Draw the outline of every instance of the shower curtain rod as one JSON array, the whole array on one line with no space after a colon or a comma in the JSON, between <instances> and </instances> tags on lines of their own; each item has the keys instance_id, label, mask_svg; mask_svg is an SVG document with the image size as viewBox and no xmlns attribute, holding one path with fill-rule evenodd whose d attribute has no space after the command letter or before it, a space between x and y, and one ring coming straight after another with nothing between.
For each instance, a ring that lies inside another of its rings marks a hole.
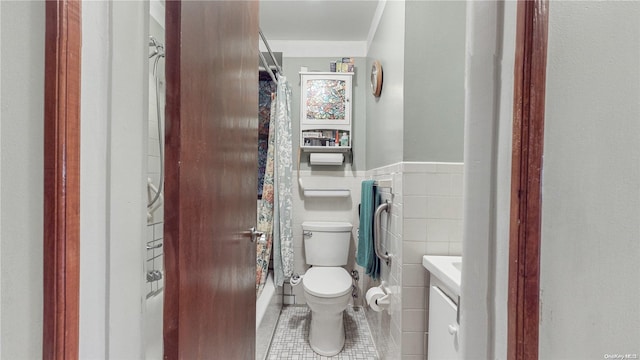
<instances>
[{"instance_id":1,"label":"shower curtain rod","mask_svg":"<svg viewBox=\"0 0 640 360\"><path fill-rule=\"evenodd\" d=\"M268 42L261 29L259 27L259 34L271 58L272 59L277 71L281 74L282 74L282 70L279 64L270 47ZM264 67L268 68L268 65Z\"/></svg>"},{"instance_id":2,"label":"shower curtain rod","mask_svg":"<svg viewBox=\"0 0 640 360\"><path fill-rule=\"evenodd\" d=\"M269 66L263 54L259 51L258 53L261 61L265 69L268 73L272 79L274 83L277 83L277 80L275 75L272 70Z\"/></svg>"}]
</instances>

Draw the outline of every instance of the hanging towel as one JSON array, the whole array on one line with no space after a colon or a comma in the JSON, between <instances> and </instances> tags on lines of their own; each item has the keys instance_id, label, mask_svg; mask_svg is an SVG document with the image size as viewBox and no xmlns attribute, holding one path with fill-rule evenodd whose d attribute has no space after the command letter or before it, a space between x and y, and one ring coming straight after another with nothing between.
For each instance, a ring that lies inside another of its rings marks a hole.
<instances>
[{"instance_id":1,"label":"hanging towel","mask_svg":"<svg viewBox=\"0 0 640 360\"><path fill-rule=\"evenodd\" d=\"M360 215L358 241L358 245L356 259L357 264L361 266L365 269L365 273L375 279L379 278L380 268L380 264L379 260L375 254L373 232L373 223L374 213L379 203L377 189L374 185L374 180L364 180L361 186L361 196Z\"/></svg>"}]
</instances>

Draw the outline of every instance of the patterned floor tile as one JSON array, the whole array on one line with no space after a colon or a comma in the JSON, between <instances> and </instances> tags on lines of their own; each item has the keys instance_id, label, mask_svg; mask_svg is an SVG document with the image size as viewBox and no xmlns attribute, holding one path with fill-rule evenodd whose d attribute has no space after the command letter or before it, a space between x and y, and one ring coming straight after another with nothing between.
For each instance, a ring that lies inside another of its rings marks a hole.
<instances>
[{"instance_id":1,"label":"patterned floor tile","mask_svg":"<svg viewBox=\"0 0 640 360\"><path fill-rule=\"evenodd\" d=\"M321 356L313 352L308 342L308 334L311 315L308 306L284 306L271 344L267 360L375 360L379 358L372 339L365 315L364 310L358 307L348 307L344 314L344 322L346 335L345 344L342 352L332 357Z\"/></svg>"}]
</instances>

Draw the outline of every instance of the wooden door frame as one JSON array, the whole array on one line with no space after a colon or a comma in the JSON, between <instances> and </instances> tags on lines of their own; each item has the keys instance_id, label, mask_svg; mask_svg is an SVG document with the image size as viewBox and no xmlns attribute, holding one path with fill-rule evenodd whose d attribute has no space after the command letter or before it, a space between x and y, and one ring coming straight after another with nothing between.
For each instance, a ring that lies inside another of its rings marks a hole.
<instances>
[{"instance_id":1,"label":"wooden door frame","mask_svg":"<svg viewBox=\"0 0 640 360\"><path fill-rule=\"evenodd\" d=\"M79 0L50 0L46 2L45 49L44 146L44 221L43 248L43 359L78 359L79 345L79 252L80 230L80 118L81 44L81 4Z\"/></svg>"},{"instance_id":2,"label":"wooden door frame","mask_svg":"<svg viewBox=\"0 0 640 360\"><path fill-rule=\"evenodd\" d=\"M541 203L542 197L541 186L544 131L545 92L548 24L548 0L519 0L517 11L516 54L514 72L514 103L512 164L511 207L509 256L508 332L507 347L508 360L537 359L539 342L540 249L541 241Z\"/></svg>"},{"instance_id":3,"label":"wooden door frame","mask_svg":"<svg viewBox=\"0 0 640 360\"><path fill-rule=\"evenodd\" d=\"M46 4L45 64L44 207L44 226L43 243L44 251L43 359L78 359L79 313L79 209L80 105L81 5L78 0L48 0ZM544 133L544 112L548 15L548 0L519 0L518 7L514 96L514 111L510 247L509 257L508 352L508 359L538 359L539 287L541 220L541 176Z\"/></svg>"}]
</instances>

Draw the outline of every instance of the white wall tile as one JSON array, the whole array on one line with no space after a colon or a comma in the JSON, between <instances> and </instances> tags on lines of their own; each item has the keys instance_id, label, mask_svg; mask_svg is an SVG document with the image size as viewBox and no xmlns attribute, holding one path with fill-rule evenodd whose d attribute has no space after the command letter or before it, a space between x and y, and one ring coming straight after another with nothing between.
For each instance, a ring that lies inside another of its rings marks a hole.
<instances>
[{"instance_id":1,"label":"white wall tile","mask_svg":"<svg viewBox=\"0 0 640 360\"><path fill-rule=\"evenodd\" d=\"M154 230L153 225L149 225L148 224L146 233L147 235L147 242L155 240L154 239Z\"/></svg>"},{"instance_id":2,"label":"white wall tile","mask_svg":"<svg viewBox=\"0 0 640 360\"><path fill-rule=\"evenodd\" d=\"M451 193L449 193L453 196L458 196L462 197L463 195L463 174L461 173L454 173L456 174L451 174Z\"/></svg>"},{"instance_id":3,"label":"white wall tile","mask_svg":"<svg viewBox=\"0 0 640 360\"><path fill-rule=\"evenodd\" d=\"M396 215L401 219L404 219L404 205L402 201L402 197L398 196L394 196L392 202L392 207L391 212ZM397 234L397 236L401 234L400 230Z\"/></svg>"},{"instance_id":4,"label":"white wall tile","mask_svg":"<svg viewBox=\"0 0 640 360\"><path fill-rule=\"evenodd\" d=\"M288 305L295 305L296 303L296 299L294 295L283 295L283 304Z\"/></svg>"},{"instance_id":5,"label":"white wall tile","mask_svg":"<svg viewBox=\"0 0 640 360\"><path fill-rule=\"evenodd\" d=\"M159 157L160 154L159 147L157 140L155 141L148 141L147 146L148 155L150 156L154 156Z\"/></svg>"},{"instance_id":6,"label":"white wall tile","mask_svg":"<svg viewBox=\"0 0 640 360\"><path fill-rule=\"evenodd\" d=\"M427 277L425 268L420 264L407 264L402 267L403 285L406 286L425 286Z\"/></svg>"},{"instance_id":7,"label":"white wall tile","mask_svg":"<svg viewBox=\"0 0 640 360\"><path fill-rule=\"evenodd\" d=\"M303 238L302 234L303 234L302 224L300 223L293 222L292 225L293 240L293 244L294 248L300 248L304 246Z\"/></svg>"},{"instance_id":8,"label":"white wall tile","mask_svg":"<svg viewBox=\"0 0 640 360\"><path fill-rule=\"evenodd\" d=\"M424 332L427 330L426 321L426 308L424 309L407 309L403 310L402 327L404 332L410 331L411 332Z\"/></svg>"},{"instance_id":9,"label":"white wall tile","mask_svg":"<svg viewBox=\"0 0 640 360\"><path fill-rule=\"evenodd\" d=\"M461 256L462 254L462 242L453 242L449 243L449 248L448 255L453 256Z\"/></svg>"},{"instance_id":10,"label":"white wall tile","mask_svg":"<svg viewBox=\"0 0 640 360\"><path fill-rule=\"evenodd\" d=\"M305 273L309 266L306 263L304 255L304 247L294 247L294 271L299 274L301 275Z\"/></svg>"},{"instance_id":11,"label":"white wall tile","mask_svg":"<svg viewBox=\"0 0 640 360\"><path fill-rule=\"evenodd\" d=\"M462 203L461 198L456 197L436 196L428 196L426 202L426 217L432 219L462 219Z\"/></svg>"},{"instance_id":12,"label":"white wall tile","mask_svg":"<svg viewBox=\"0 0 640 360\"><path fill-rule=\"evenodd\" d=\"M451 195L452 182L452 178L451 174L447 173L430 173L425 175L426 182L425 187L426 195L440 195L447 196Z\"/></svg>"},{"instance_id":13,"label":"white wall tile","mask_svg":"<svg viewBox=\"0 0 640 360\"><path fill-rule=\"evenodd\" d=\"M397 195L401 195L404 194L405 190L404 191L405 186L405 182L403 180L403 174L401 173L395 173L392 175L393 181L393 187L392 192Z\"/></svg>"},{"instance_id":14,"label":"white wall tile","mask_svg":"<svg viewBox=\"0 0 640 360\"><path fill-rule=\"evenodd\" d=\"M293 293L292 286L288 283L285 282L282 288L283 292L283 294L290 295L294 294Z\"/></svg>"},{"instance_id":15,"label":"white wall tile","mask_svg":"<svg viewBox=\"0 0 640 360\"><path fill-rule=\"evenodd\" d=\"M383 263L381 277L394 291L397 302L388 316L391 324L384 329L390 330L391 340L387 341L385 354L395 354L387 349L393 346L401 346L402 358L423 358L426 353L426 344L425 339L426 321L428 273L422 266L422 254L436 254L447 255L461 249L462 229L462 183L463 163L430 163L406 162L368 171L366 175L379 179L392 177L395 181L392 196L393 204L391 214L392 221L384 223L386 231L384 248L393 251L394 256L390 268ZM416 313L422 314L420 322ZM401 332L408 329L415 330Z\"/></svg>"},{"instance_id":16,"label":"white wall tile","mask_svg":"<svg viewBox=\"0 0 640 360\"><path fill-rule=\"evenodd\" d=\"M459 242L461 243L463 239L463 230L462 221L461 219L459 220L454 220L452 224L451 224L449 241L452 242Z\"/></svg>"},{"instance_id":17,"label":"white wall tile","mask_svg":"<svg viewBox=\"0 0 640 360\"><path fill-rule=\"evenodd\" d=\"M402 333L401 329L396 326L391 326L390 329L391 338L392 342L391 346L393 348L395 344L403 344ZM391 352L392 354L395 352Z\"/></svg>"},{"instance_id":18,"label":"white wall tile","mask_svg":"<svg viewBox=\"0 0 640 360\"><path fill-rule=\"evenodd\" d=\"M162 239L163 237L163 223L158 223L154 225L154 240Z\"/></svg>"},{"instance_id":19,"label":"white wall tile","mask_svg":"<svg viewBox=\"0 0 640 360\"><path fill-rule=\"evenodd\" d=\"M147 163L148 173L159 173L160 171L160 160L159 156L153 156L149 155L148 157L147 155ZM157 187L157 183L153 184Z\"/></svg>"},{"instance_id":20,"label":"white wall tile","mask_svg":"<svg viewBox=\"0 0 640 360\"><path fill-rule=\"evenodd\" d=\"M427 195L428 178L426 173L407 173L403 175L403 195ZM436 174L428 174L431 176Z\"/></svg>"},{"instance_id":21,"label":"white wall tile","mask_svg":"<svg viewBox=\"0 0 640 360\"><path fill-rule=\"evenodd\" d=\"M403 309L427 309L428 305L426 301L426 288L421 286L422 287L408 287L406 286L402 288L403 300Z\"/></svg>"},{"instance_id":22,"label":"white wall tile","mask_svg":"<svg viewBox=\"0 0 640 360\"><path fill-rule=\"evenodd\" d=\"M424 342L424 332L403 332L402 337L402 355L425 355Z\"/></svg>"},{"instance_id":23,"label":"white wall tile","mask_svg":"<svg viewBox=\"0 0 640 360\"><path fill-rule=\"evenodd\" d=\"M402 225L402 219L400 219L396 214L390 213L386 213L390 215L388 215L389 222L389 226L388 231L393 234L396 234L401 233Z\"/></svg>"},{"instance_id":24,"label":"white wall tile","mask_svg":"<svg viewBox=\"0 0 640 360\"><path fill-rule=\"evenodd\" d=\"M297 285L299 286L293 286L292 288L292 292L295 297L295 303L298 304L306 304L306 299L304 293L304 288L302 284Z\"/></svg>"},{"instance_id":25,"label":"white wall tile","mask_svg":"<svg viewBox=\"0 0 640 360\"><path fill-rule=\"evenodd\" d=\"M437 163L436 168L437 168L437 172L444 173L462 173L463 171L464 165L461 163Z\"/></svg>"},{"instance_id":26,"label":"white wall tile","mask_svg":"<svg viewBox=\"0 0 640 360\"><path fill-rule=\"evenodd\" d=\"M424 355L402 355L402 360L423 360L425 359ZM425 353L426 355L426 350Z\"/></svg>"},{"instance_id":27,"label":"white wall tile","mask_svg":"<svg viewBox=\"0 0 640 360\"><path fill-rule=\"evenodd\" d=\"M427 197L423 196L409 196L405 195L403 198L403 212L405 218L427 218L429 213L428 205L427 201ZM432 205L432 213L434 209Z\"/></svg>"},{"instance_id":28,"label":"white wall tile","mask_svg":"<svg viewBox=\"0 0 640 360\"><path fill-rule=\"evenodd\" d=\"M410 219L408 218L403 220L403 231L402 233L404 241L423 241L427 240L428 220L426 219Z\"/></svg>"},{"instance_id":29,"label":"white wall tile","mask_svg":"<svg viewBox=\"0 0 640 360\"><path fill-rule=\"evenodd\" d=\"M413 162L403 162L402 165L402 171L405 173L422 173L435 172L437 171L437 167L436 163Z\"/></svg>"},{"instance_id":30,"label":"white wall tile","mask_svg":"<svg viewBox=\"0 0 640 360\"><path fill-rule=\"evenodd\" d=\"M441 219L427 219L427 242L441 242L462 241L462 224L461 220Z\"/></svg>"},{"instance_id":31,"label":"white wall tile","mask_svg":"<svg viewBox=\"0 0 640 360\"><path fill-rule=\"evenodd\" d=\"M403 264L422 264L423 257L426 253L426 246L427 244L423 241L406 241L406 240L402 242L403 244L403 251L402 256Z\"/></svg>"},{"instance_id":32,"label":"white wall tile","mask_svg":"<svg viewBox=\"0 0 640 360\"><path fill-rule=\"evenodd\" d=\"M449 255L450 243L448 242L427 242L425 245L425 254L428 255Z\"/></svg>"}]
</instances>

